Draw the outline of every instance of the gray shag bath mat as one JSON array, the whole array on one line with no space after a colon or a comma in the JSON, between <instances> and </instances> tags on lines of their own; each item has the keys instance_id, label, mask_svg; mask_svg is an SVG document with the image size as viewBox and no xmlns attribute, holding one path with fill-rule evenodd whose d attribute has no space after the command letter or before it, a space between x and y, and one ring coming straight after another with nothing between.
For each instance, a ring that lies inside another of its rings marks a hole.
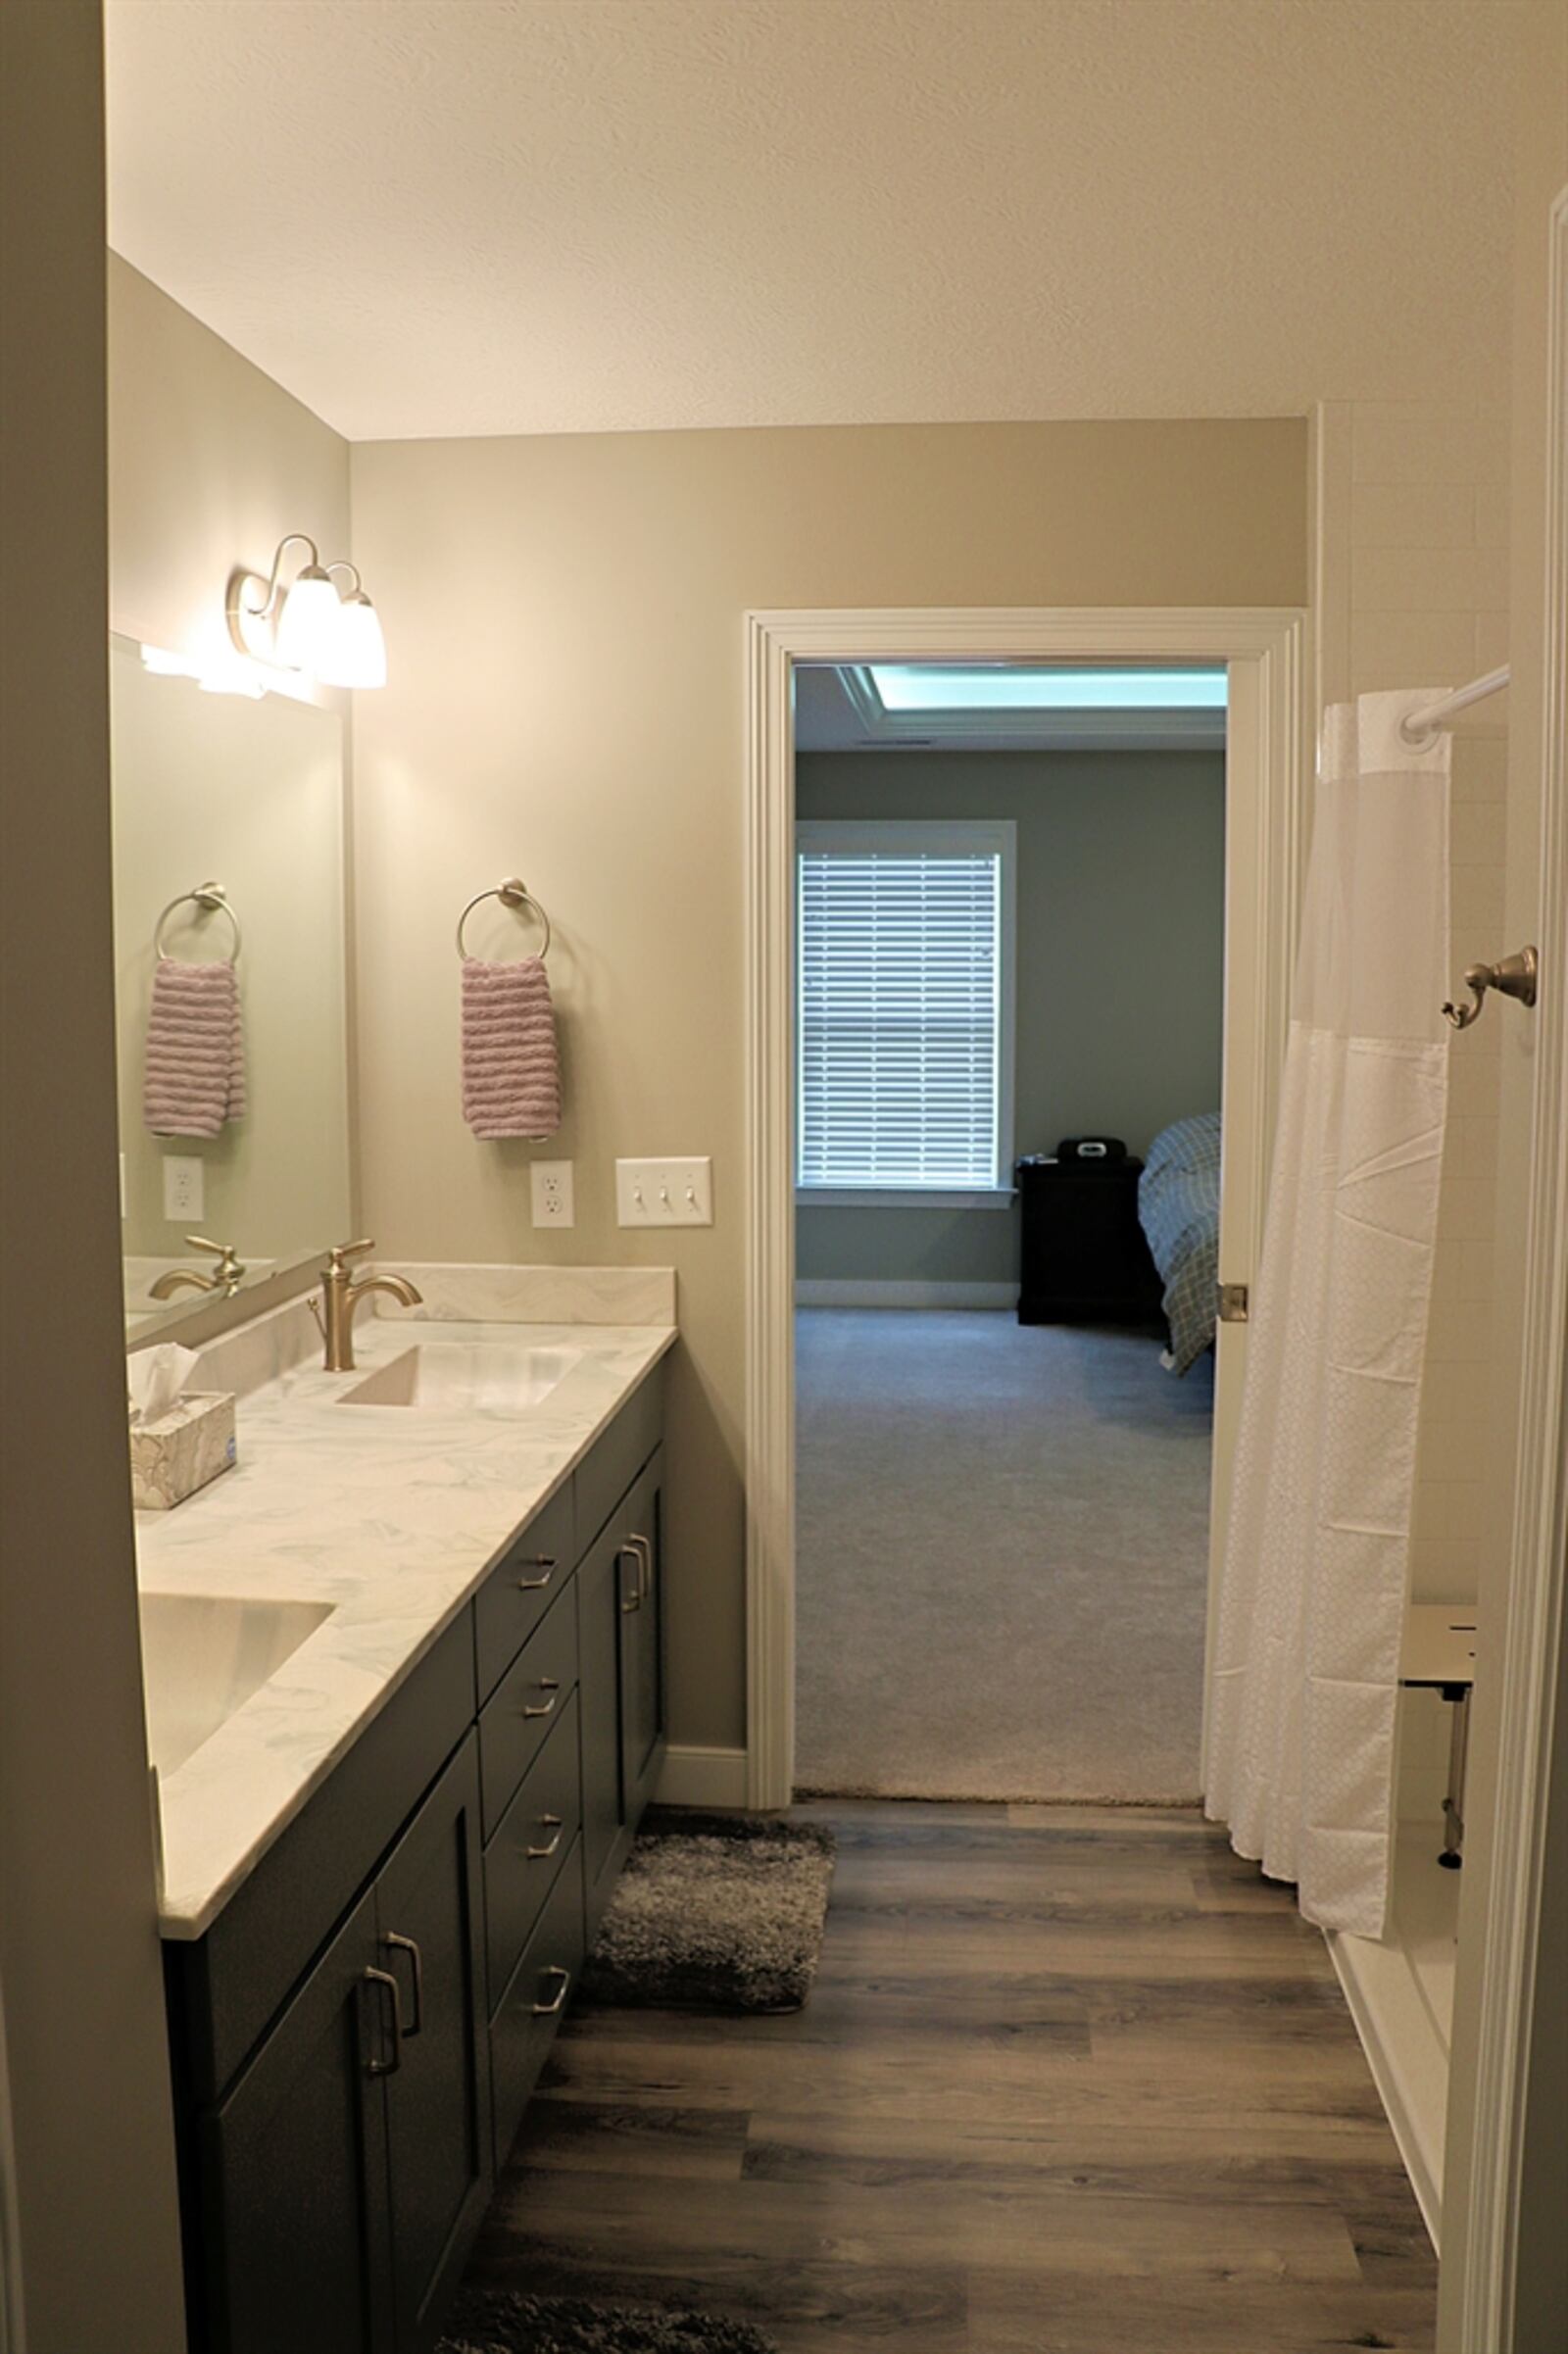
<instances>
[{"instance_id":1,"label":"gray shag bath mat","mask_svg":"<svg viewBox=\"0 0 1568 2354\"><path fill-rule=\"evenodd\" d=\"M779 2354L775 2341L749 2326L687 2310L652 2311L623 2305L529 2297L507 2291L464 2291L437 2354Z\"/></svg>"},{"instance_id":2,"label":"gray shag bath mat","mask_svg":"<svg viewBox=\"0 0 1568 2354\"><path fill-rule=\"evenodd\" d=\"M799 2009L808 1995L819 1958L836 1844L831 1829L814 1823L672 1812L652 1817L634 1845L604 1921L584 1978L588 1998L615 2005L770 2012Z\"/></svg>"}]
</instances>

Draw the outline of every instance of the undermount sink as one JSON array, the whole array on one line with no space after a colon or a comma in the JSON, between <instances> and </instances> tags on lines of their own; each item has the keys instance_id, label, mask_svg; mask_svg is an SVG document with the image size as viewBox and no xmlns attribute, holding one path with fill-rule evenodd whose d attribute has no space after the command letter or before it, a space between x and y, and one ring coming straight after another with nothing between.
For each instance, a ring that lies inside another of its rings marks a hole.
<instances>
[{"instance_id":1,"label":"undermount sink","mask_svg":"<svg viewBox=\"0 0 1568 2354\"><path fill-rule=\"evenodd\" d=\"M172 1775L248 1700L331 1614L332 1604L145 1592L138 1595L150 1760L165 1780Z\"/></svg>"},{"instance_id":2,"label":"undermount sink","mask_svg":"<svg viewBox=\"0 0 1568 2354\"><path fill-rule=\"evenodd\" d=\"M581 1359L582 1350L550 1347L454 1343L416 1344L362 1379L338 1398L339 1404L422 1407L427 1409L518 1412L540 1404Z\"/></svg>"}]
</instances>

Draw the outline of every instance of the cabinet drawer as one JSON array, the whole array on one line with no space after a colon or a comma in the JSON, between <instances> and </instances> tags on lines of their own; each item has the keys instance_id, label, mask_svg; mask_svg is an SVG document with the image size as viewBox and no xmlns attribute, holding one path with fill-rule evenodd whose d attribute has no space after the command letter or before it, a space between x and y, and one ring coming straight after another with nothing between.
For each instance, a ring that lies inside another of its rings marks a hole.
<instances>
[{"instance_id":1,"label":"cabinet drawer","mask_svg":"<svg viewBox=\"0 0 1568 2354\"><path fill-rule=\"evenodd\" d=\"M578 1467L574 1476L577 1558L581 1557L603 1529L639 1471L662 1442L663 1410L663 1362L659 1363L635 1391Z\"/></svg>"},{"instance_id":2,"label":"cabinet drawer","mask_svg":"<svg viewBox=\"0 0 1568 2354\"><path fill-rule=\"evenodd\" d=\"M569 1581L504 1678L480 1714L482 1811L485 1839L491 1838L516 1789L564 1713L578 1677L575 1591Z\"/></svg>"},{"instance_id":3,"label":"cabinet drawer","mask_svg":"<svg viewBox=\"0 0 1568 2354\"><path fill-rule=\"evenodd\" d=\"M560 1872L537 1926L507 1987L491 2029L491 2043L497 2169L504 2162L566 2004L575 1989L585 1953L579 1843L574 1845Z\"/></svg>"},{"instance_id":4,"label":"cabinet drawer","mask_svg":"<svg viewBox=\"0 0 1568 2354\"><path fill-rule=\"evenodd\" d=\"M564 1588L575 1561L573 1486L570 1481L531 1519L480 1590L476 1599L474 1625L478 1696L482 1703L498 1684L523 1644Z\"/></svg>"},{"instance_id":5,"label":"cabinet drawer","mask_svg":"<svg viewBox=\"0 0 1568 2354\"><path fill-rule=\"evenodd\" d=\"M489 2010L496 2008L520 1951L540 1914L564 1855L576 1843L580 1823L579 1701L575 1692L564 1708L485 1850L484 1864L488 1934Z\"/></svg>"}]
</instances>

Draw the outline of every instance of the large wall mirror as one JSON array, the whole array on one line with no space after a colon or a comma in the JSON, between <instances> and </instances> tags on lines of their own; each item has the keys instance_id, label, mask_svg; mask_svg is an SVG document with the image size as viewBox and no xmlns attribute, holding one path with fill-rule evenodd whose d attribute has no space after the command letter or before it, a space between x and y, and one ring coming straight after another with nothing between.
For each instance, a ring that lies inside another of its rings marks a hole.
<instances>
[{"instance_id":1,"label":"large wall mirror","mask_svg":"<svg viewBox=\"0 0 1568 2354\"><path fill-rule=\"evenodd\" d=\"M345 982L342 721L336 712L278 694L257 699L202 691L192 678L149 670L134 643L116 637L111 643L112 780L122 1201L127 1328L137 1337L314 1255L350 1231ZM203 1243L231 1250L226 1263Z\"/></svg>"}]
</instances>

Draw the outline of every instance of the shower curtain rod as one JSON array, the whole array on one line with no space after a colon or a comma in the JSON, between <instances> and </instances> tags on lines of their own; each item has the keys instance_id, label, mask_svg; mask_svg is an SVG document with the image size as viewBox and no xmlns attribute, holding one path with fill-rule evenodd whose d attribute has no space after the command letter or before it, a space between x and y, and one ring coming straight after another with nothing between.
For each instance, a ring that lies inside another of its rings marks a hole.
<instances>
[{"instance_id":1,"label":"shower curtain rod","mask_svg":"<svg viewBox=\"0 0 1568 2354\"><path fill-rule=\"evenodd\" d=\"M1438 731L1446 725L1464 709L1506 688L1510 679L1510 667L1505 664L1436 701L1409 712L1401 723L1400 732L1406 742L1416 749L1425 746Z\"/></svg>"}]
</instances>

